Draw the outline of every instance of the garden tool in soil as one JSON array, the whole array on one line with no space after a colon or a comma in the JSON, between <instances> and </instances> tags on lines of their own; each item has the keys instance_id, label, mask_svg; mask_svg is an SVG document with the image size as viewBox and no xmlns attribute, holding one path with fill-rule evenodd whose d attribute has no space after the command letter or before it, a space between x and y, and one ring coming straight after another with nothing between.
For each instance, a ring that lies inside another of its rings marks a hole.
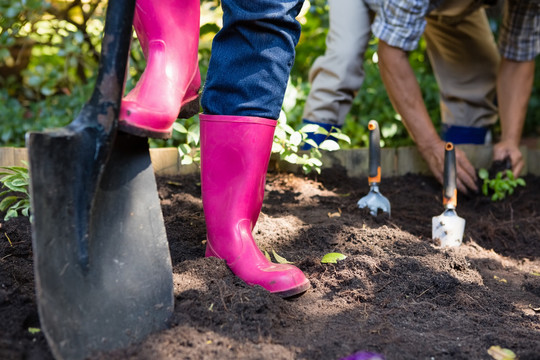
<instances>
[{"instance_id":1,"label":"garden tool in soil","mask_svg":"<svg viewBox=\"0 0 540 360\"><path fill-rule=\"evenodd\" d=\"M443 191L443 201L444 211L440 216L432 217L432 238L439 241L441 247L456 247L461 245L465 226L465 220L457 215L456 211L457 199L456 176L456 164L455 149L453 143L446 143L445 152L444 168Z\"/></svg>"},{"instance_id":2,"label":"garden tool in soil","mask_svg":"<svg viewBox=\"0 0 540 360\"><path fill-rule=\"evenodd\" d=\"M390 216L391 208L389 200L379 192L379 184L381 181L381 168L380 164L381 160L380 137L380 130L377 121L372 120L368 123L369 135L369 159L368 180L370 187L369 193L358 201L357 206L362 209L367 207L370 211L370 215L377 216L379 211L380 210Z\"/></svg>"},{"instance_id":3,"label":"garden tool in soil","mask_svg":"<svg viewBox=\"0 0 540 360\"><path fill-rule=\"evenodd\" d=\"M72 123L61 129L29 133L27 139L29 157L32 212L32 234L37 302L41 328L56 359L85 359L93 353L124 347L142 340L149 334L166 327L173 310L173 289L171 261L155 178L150 158L147 139L117 132L118 118L132 33L132 24L135 0L110 0L108 4L98 75L92 97Z\"/></svg>"},{"instance_id":4,"label":"garden tool in soil","mask_svg":"<svg viewBox=\"0 0 540 360\"><path fill-rule=\"evenodd\" d=\"M200 2L196 0L137 0L134 22L136 32L147 62L145 70L135 87L122 101L119 123L119 129L135 135L159 138L167 138L171 136L173 124L178 117L188 118L199 112L199 90L201 83L198 60L199 25L200 21Z\"/></svg>"},{"instance_id":5,"label":"garden tool in soil","mask_svg":"<svg viewBox=\"0 0 540 360\"><path fill-rule=\"evenodd\" d=\"M255 243L252 232L260 213L263 201L266 175L273 141L274 131L277 121L255 117L210 115L200 114L201 167L201 189L203 206L207 229L206 256L224 259L232 272L249 285L258 285L273 293L286 297L298 295L306 291L310 287L310 283L301 270L291 264L276 264L271 262L264 256Z\"/></svg>"}]
</instances>

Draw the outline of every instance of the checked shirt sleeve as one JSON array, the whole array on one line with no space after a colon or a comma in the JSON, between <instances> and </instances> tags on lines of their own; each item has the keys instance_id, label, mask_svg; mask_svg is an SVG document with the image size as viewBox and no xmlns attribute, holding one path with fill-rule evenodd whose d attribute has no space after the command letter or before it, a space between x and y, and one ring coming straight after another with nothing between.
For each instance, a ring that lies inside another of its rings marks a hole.
<instances>
[{"instance_id":1,"label":"checked shirt sleeve","mask_svg":"<svg viewBox=\"0 0 540 360\"><path fill-rule=\"evenodd\" d=\"M506 0L504 16L501 26L501 30L499 40L499 49L502 56L507 59L517 61L528 61L534 59L540 52L540 1L536 0Z\"/></svg>"},{"instance_id":2,"label":"checked shirt sleeve","mask_svg":"<svg viewBox=\"0 0 540 360\"><path fill-rule=\"evenodd\" d=\"M405 51L411 51L416 48L425 28L426 24L425 16L427 15L429 6L429 1L423 0L387 0L382 3L376 14L372 27L372 31L374 35L391 46L399 48Z\"/></svg>"}]
</instances>

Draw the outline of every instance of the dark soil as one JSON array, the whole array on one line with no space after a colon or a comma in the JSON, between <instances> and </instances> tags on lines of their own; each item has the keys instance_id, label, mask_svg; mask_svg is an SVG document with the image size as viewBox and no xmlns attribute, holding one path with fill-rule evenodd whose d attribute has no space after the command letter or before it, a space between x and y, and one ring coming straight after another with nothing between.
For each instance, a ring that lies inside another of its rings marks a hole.
<instances>
[{"instance_id":1,"label":"dark soil","mask_svg":"<svg viewBox=\"0 0 540 360\"><path fill-rule=\"evenodd\" d=\"M317 178L286 174L269 174L262 213L254 233L260 247L270 252L274 251L301 267L313 285L302 297L284 300L261 289L248 287L231 273L222 260L204 257L205 225L197 176L159 178L158 183L173 263L176 305L170 329L154 334L140 344L95 358L104 359L338 359L360 350L382 353L388 359L491 359L486 350L495 344L512 350L523 360L540 359L540 178L526 176L527 186L519 189L508 199L494 204L484 196L459 197L457 213L467 221L463 246L455 249L439 249L431 238L431 218L442 214L441 187L433 178L413 175L383 179L380 190L392 203L392 217L374 217L356 207L356 202L369 191L366 179L350 179L339 168L325 171ZM27 329L40 327L34 291L30 226L26 218L0 223L0 359L52 359L42 332L32 333ZM342 252L348 258L335 264L321 264L320 259L328 252Z\"/></svg>"}]
</instances>

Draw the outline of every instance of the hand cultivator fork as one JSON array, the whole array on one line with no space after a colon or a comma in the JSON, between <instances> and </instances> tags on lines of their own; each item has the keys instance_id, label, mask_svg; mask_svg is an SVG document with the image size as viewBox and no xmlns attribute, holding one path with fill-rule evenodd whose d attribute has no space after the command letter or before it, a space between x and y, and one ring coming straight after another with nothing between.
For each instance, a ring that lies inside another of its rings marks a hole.
<instances>
[{"instance_id":1,"label":"hand cultivator fork","mask_svg":"<svg viewBox=\"0 0 540 360\"><path fill-rule=\"evenodd\" d=\"M368 207L372 216L377 216L379 209L390 216L391 208L389 200L380 193L378 184L380 183L381 179L380 155L381 151L380 146L380 131L377 121L371 120L368 125L369 132L369 166L368 179L370 187L370 190L368 194L360 199L357 204L360 209Z\"/></svg>"}]
</instances>

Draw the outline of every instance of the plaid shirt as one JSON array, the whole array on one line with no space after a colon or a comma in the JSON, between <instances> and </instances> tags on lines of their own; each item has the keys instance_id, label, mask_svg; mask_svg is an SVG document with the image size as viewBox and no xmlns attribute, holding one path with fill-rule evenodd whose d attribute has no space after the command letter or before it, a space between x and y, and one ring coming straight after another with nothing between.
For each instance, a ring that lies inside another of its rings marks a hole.
<instances>
[{"instance_id":1,"label":"plaid shirt","mask_svg":"<svg viewBox=\"0 0 540 360\"><path fill-rule=\"evenodd\" d=\"M411 51L416 48L421 37L424 32L426 24L425 16L442 2L441 0L366 0L367 4L376 14L372 27L372 31L375 36L393 47L397 47L406 51Z\"/></svg>"},{"instance_id":2,"label":"plaid shirt","mask_svg":"<svg viewBox=\"0 0 540 360\"><path fill-rule=\"evenodd\" d=\"M441 4L443 0L365 0L368 5L376 14L372 27L373 34L381 40L392 46L399 48L405 51L411 51L415 49L425 29L426 23L425 17ZM540 0L506 0L504 16L499 42L499 46L502 56L511 60L520 61L530 60L540 53Z\"/></svg>"},{"instance_id":3,"label":"plaid shirt","mask_svg":"<svg viewBox=\"0 0 540 360\"><path fill-rule=\"evenodd\" d=\"M499 38L499 47L501 55L505 58L516 61L526 61L533 60L540 52L540 2L532 0L507 0L505 4L505 10Z\"/></svg>"}]
</instances>

